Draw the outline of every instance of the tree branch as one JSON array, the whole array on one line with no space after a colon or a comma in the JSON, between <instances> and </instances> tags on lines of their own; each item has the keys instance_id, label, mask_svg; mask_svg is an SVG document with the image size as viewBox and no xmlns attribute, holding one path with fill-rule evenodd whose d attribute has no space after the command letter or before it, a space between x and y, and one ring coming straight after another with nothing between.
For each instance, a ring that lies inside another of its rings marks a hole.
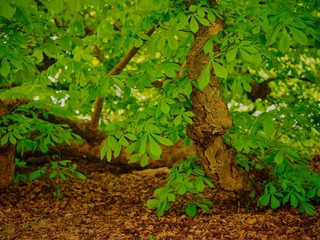
<instances>
[{"instance_id":1,"label":"tree branch","mask_svg":"<svg viewBox=\"0 0 320 240\"><path fill-rule=\"evenodd\" d=\"M105 76L107 77L117 75L121 72L134 56L139 50L142 47L132 47L124 58ZM94 108L90 125L92 129L97 129L99 126L99 122L101 115L104 102L104 98L98 97L97 97L95 101ZM146 35L151 36L158 26L157 24L146 33Z\"/></svg>"}]
</instances>

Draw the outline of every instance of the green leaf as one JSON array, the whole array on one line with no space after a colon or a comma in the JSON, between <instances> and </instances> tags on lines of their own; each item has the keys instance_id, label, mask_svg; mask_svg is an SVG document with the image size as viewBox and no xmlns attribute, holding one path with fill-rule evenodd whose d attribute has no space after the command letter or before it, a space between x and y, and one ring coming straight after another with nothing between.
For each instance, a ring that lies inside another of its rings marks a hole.
<instances>
[{"instance_id":1,"label":"green leaf","mask_svg":"<svg viewBox=\"0 0 320 240\"><path fill-rule=\"evenodd\" d=\"M192 16L190 22L190 28L193 33L195 33L199 30L199 26L197 21L194 16Z\"/></svg>"},{"instance_id":2,"label":"green leaf","mask_svg":"<svg viewBox=\"0 0 320 240\"><path fill-rule=\"evenodd\" d=\"M197 213L196 205L195 203L191 203L187 205L186 210L187 215L191 217L196 215Z\"/></svg>"},{"instance_id":3,"label":"green leaf","mask_svg":"<svg viewBox=\"0 0 320 240\"><path fill-rule=\"evenodd\" d=\"M209 187L213 188L214 186L213 182L212 181L210 178L204 177L203 179Z\"/></svg>"},{"instance_id":4,"label":"green leaf","mask_svg":"<svg viewBox=\"0 0 320 240\"><path fill-rule=\"evenodd\" d=\"M139 154L132 154L130 157L130 161L129 159L130 163L134 163L138 161L140 158Z\"/></svg>"},{"instance_id":5,"label":"green leaf","mask_svg":"<svg viewBox=\"0 0 320 240\"><path fill-rule=\"evenodd\" d=\"M146 202L148 203L146 204L149 209L156 209L158 205L158 200L156 199L150 199Z\"/></svg>"},{"instance_id":6,"label":"green leaf","mask_svg":"<svg viewBox=\"0 0 320 240\"><path fill-rule=\"evenodd\" d=\"M51 172L49 177L50 179L54 179L58 174L58 172L56 171L52 172Z\"/></svg>"},{"instance_id":7,"label":"green leaf","mask_svg":"<svg viewBox=\"0 0 320 240\"><path fill-rule=\"evenodd\" d=\"M207 17L211 23L214 23L215 21L215 16L210 10L207 14Z\"/></svg>"},{"instance_id":8,"label":"green leaf","mask_svg":"<svg viewBox=\"0 0 320 240\"><path fill-rule=\"evenodd\" d=\"M107 160L109 163L112 159L112 151L110 147L108 145L107 150Z\"/></svg>"},{"instance_id":9,"label":"green leaf","mask_svg":"<svg viewBox=\"0 0 320 240\"><path fill-rule=\"evenodd\" d=\"M86 176L83 174L77 171L75 173L76 177L77 177L82 180L86 180Z\"/></svg>"},{"instance_id":10,"label":"green leaf","mask_svg":"<svg viewBox=\"0 0 320 240\"><path fill-rule=\"evenodd\" d=\"M46 172L46 167L44 167L40 169L33 172L29 175L29 180L31 181L38 178Z\"/></svg>"},{"instance_id":11,"label":"green leaf","mask_svg":"<svg viewBox=\"0 0 320 240\"><path fill-rule=\"evenodd\" d=\"M240 53L243 59L249 62L252 62L253 60L251 55L246 51L240 48Z\"/></svg>"},{"instance_id":12,"label":"green leaf","mask_svg":"<svg viewBox=\"0 0 320 240\"><path fill-rule=\"evenodd\" d=\"M170 146L172 145L172 141L169 139L158 135L152 134L152 135L157 141L166 146Z\"/></svg>"},{"instance_id":13,"label":"green leaf","mask_svg":"<svg viewBox=\"0 0 320 240\"><path fill-rule=\"evenodd\" d=\"M259 199L259 203L260 202L262 206L267 206L270 200L270 194L266 194L262 195Z\"/></svg>"},{"instance_id":14,"label":"green leaf","mask_svg":"<svg viewBox=\"0 0 320 240\"><path fill-rule=\"evenodd\" d=\"M144 154L141 158L140 164L143 168L144 167L148 165L148 158L147 154Z\"/></svg>"},{"instance_id":15,"label":"green leaf","mask_svg":"<svg viewBox=\"0 0 320 240\"><path fill-rule=\"evenodd\" d=\"M69 0L65 2L69 5L70 10L75 11L73 12L78 12L81 8L81 1L77 0Z\"/></svg>"},{"instance_id":16,"label":"green leaf","mask_svg":"<svg viewBox=\"0 0 320 240\"><path fill-rule=\"evenodd\" d=\"M274 133L276 129L275 130L275 125L273 120L270 116L270 118L266 118L263 124L264 130L265 133L267 138L270 138Z\"/></svg>"},{"instance_id":17,"label":"green leaf","mask_svg":"<svg viewBox=\"0 0 320 240\"><path fill-rule=\"evenodd\" d=\"M103 144L103 146L100 153L100 159L102 160L106 154L107 153L108 145L107 141L105 140Z\"/></svg>"},{"instance_id":18,"label":"green leaf","mask_svg":"<svg viewBox=\"0 0 320 240\"><path fill-rule=\"evenodd\" d=\"M197 10L198 16L202 18L205 17L205 13L203 9L199 7L198 9L197 7Z\"/></svg>"},{"instance_id":19,"label":"green leaf","mask_svg":"<svg viewBox=\"0 0 320 240\"><path fill-rule=\"evenodd\" d=\"M180 184L182 185L177 186L176 191L177 189L177 193L181 195L185 194L187 190L186 189L185 185L184 184Z\"/></svg>"},{"instance_id":20,"label":"green leaf","mask_svg":"<svg viewBox=\"0 0 320 240\"><path fill-rule=\"evenodd\" d=\"M227 52L229 53L226 54L226 58L228 62L231 62L235 60L237 55L238 49L236 46L235 48L233 48Z\"/></svg>"},{"instance_id":21,"label":"green leaf","mask_svg":"<svg viewBox=\"0 0 320 240\"><path fill-rule=\"evenodd\" d=\"M297 197L293 194L290 195L290 200L291 206L295 207L295 209L298 205L298 201Z\"/></svg>"},{"instance_id":22,"label":"green leaf","mask_svg":"<svg viewBox=\"0 0 320 240\"><path fill-rule=\"evenodd\" d=\"M123 146L127 147L129 144L129 143L123 135L119 140L119 143Z\"/></svg>"},{"instance_id":23,"label":"green leaf","mask_svg":"<svg viewBox=\"0 0 320 240\"><path fill-rule=\"evenodd\" d=\"M114 158L118 157L120 154L122 148L121 144L117 144L114 150Z\"/></svg>"},{"instance_id":24,"label":"green leaf","mask_svg":"<svg viewBox=\"0 0 320 240\"><path fill-rule=\"evenodd\" d=\"M181 122L182 118L181 115L177 115L174 120L174 122L173 120L174 125L178 126Z\"/></svg>"},{"instance_id":25,"label":"green leaf","mask_svg":"<svg viewBox=\"0 0 320 240\"><path fill-rule=\"evenodd\" d=\"M8 133L4 135L1 140L1 145L5 145L8 141L9 140L9 136L12 134Z\"/></svg>"},{"instance_id":26,"label":"green leaf","mask_svg":"<svg viewBox=\"0 0 320 240\"><path fill-rule=\"evenodd\" d=\"M150 124L145 124L145 127L144 128L146 132L151 133L160 133L161 131L156 125Z\"/></svg>"},{"instance_id":27,"label":"green leaf","mask_svg":"<svg viewBox=\"0 0 320 240\"><path fill-rule=\"evenodd\" d=\"M273 194L271 197L271 208L274 209L278 208L280 206L280 202Z\"/></svg>"},{"instance_id":28,"label":"green leaf","mask_svg":"<svg viewBox=\"0 0 320 240\"><path fill-rule=\"evenodd\" d=\"M43 153L47 153L48 152L48 148L47 144L41 142L39 145L40 151Z\"/></svg>"},{"instance_id":29,"label":"green leaf","mask_svg":"<svg viewBox=\"0 0 320 240\"><path fill-rule=\"evenodd\" d=\"M301 31L296 28L292 27L289 27L290 31L290 33L291 33L294 40L298 43L302 45L307 45L308 43L308 39L305 33Z\"/></svg>"},{"instance_id":30,"label":"green leaf","mask_svg":"<svg viewBox=\"0 0 320 240\"><path fill-rule=\"evenodd\" d=\"M55 170L59 167L59 166L58 162L52 162L52 169Z\"/></svg>"},{"instance_id":31,"label":"green leaf","mask_svg":"<svg viewBox=\"0 0 320 240\"><path fill-rule=\"evenodd\" d=\"M55 191L55 195L56 199L61 200L63 199L63 197L62 193L60 189L60 187L57 187Z\"/></svg>"},{"instance_id":32,"label":"green leaf","mask_svg":"<svg viewBox=\"0 0 320 240\"><path fill-rule=\"evenodd\" d=\"M282 151L279 151L276 155L274 159L274 160L277 165L279 165L283 162L284 158L283 153Z\"/></svg>"},{"instance_id":33,"label":"green leaf","mask_svg":"<svg viewBox=\"0 0 320 240\"><path fill-rule=\"evenodd\" d=\"M176 50L179 46L179 44L177 40L174 36L173 34L169 34L167 37L168 43L168 45L171 49Z\"/></svg>"},{"instance_id":34,"label":"green leaf","mask_svg":"<svg viewBox=\"0 0 320 240\"><path fill-rule=\"evenodd\" d=\"M252 30L253 35L254 34L258 34L260 31L260 27L262 26L259 25L255 26Z\"/></svg>"},{"instance_id":35,"label":"green leaf","mask_svg":"<svg viewBox=\"0 0 320 240\"><path fill-rule=\"evenodd\" d=\"M117 148L118 142L113 136L109 135L107 138L107 143L109 147L113 150L115 150L116 146Z\"/></svg>"},{"instance_id":36,"label":"green leaf","mask_svg":"<svg viewBox=\"0 0 320 240\"><path fill-rule=\"evenodd\" d=\"M317 187L312 188L310 191L309 189L308 195L307 193L308 198L312 198L316 195L317 191Z\"/></svg>"},{"instance_id":37,"label":"green leaf","mask_svg":"<svg viewBox=\"0 0 320 240\"><path fill-rule=\"evenodd\" d=\"M54 15L56 15L62 12L64 8L64 1L62 0L51 0L46 3L46 4L49 9L53 14Z\"/></svg>"},{"instance_id":38,"label":"green leaf","mask_svg":"<svg viewBox=\"0 0 320 240\"><path fill-rule=\"evenodd\" d=\"M172 193L168 193L167 197L168 199L168 201L173 202L175 201L176 197L176 195Z\"/></svg>"},{"instance_id":39,"label":"green leaf","mask_svg":"<svg viewBox=\"0 0 320 240\"><path fill-rule=\"evenodd\" d=\"M190 12L195 12L196 11L198 7L195 5L191 5L189 8Z\"/></svg>"},{"instance_id":40,"label":"green leaf","mask_svg":"<svg viewBox=\"0 0 320 240\"><path fill-rule=\"evenodd\" d=\"M7 0L4 0L2 4L1 11L0 10L0 15L8 19L12 18L15 13L16 9L16 8L11 7Z\"/></svg>"},{"instance_id":41,"label":"green leaf","mask_svg":"<svg viewBox=\"0 0 320 240\"><path fill-rule=\"evenodd\" d=\"M202 192L205 188L205 184L204 186L203 180L200 176L198 179L197 177L196 184L196 189L200 192Z\"/></svg>"},{"instance_id":42,"label":"green leaf","mask_svg":"<svg viewBox=\"0 0 320 240\"><path fill-rule=\"evenodd\" d=\"M139 151L139 156L141 156L146 152L147 140L147 136L145 136L147 135L143 136L140 142Z\"/></svg>"},{"instance_id":43,"label":"green leaf","mask_svg":"<svg viewBox=\"0 0 320 240\"><path fill-rule=\"evenodd\" d=\"M170 110L170 108L168 104L163 100L162 100L160 104L161 111L166 114L168 114Z\"/></svg>"},{"instance_id":44,"label":"green leaf","mask_svg":"<svg viewBox=\"0 0 320 240\"><path fill-rule=\"evenodd\" d=\"M211 38L207 40L203 48L204 52L204 53L208 54L208 53L213 51L213 39Z\"/></svg>"},{"instance_id":45,"label":"green leaf","mask_svg":"<svg viewBox=\"0 0 320 240\"><path fill-rule=\"evenodd\" d=\"M133 141L137 140L137 139L136 135L128 133L124 135L125 137Z\"/></svg>"},{"instance_id":46,"label":"green leaf","mask_svg":"<svg viewBox=\"0 0 320 240\"><path fill-rule=\"evenodd\" d=\"M314 216L316 212L315 213L315 209L314 206L309 203L303 203L302 206L303 209L305 213L306 213L311 216Z\"/></svg>"},{"instance_id":47,"label":"green leaf","mask_svg":"<svg viewBox=\"0 0 320 240\"><path fill-rule=\"evenodd\" d=\"M281 29L279 26L275 28L274 31L270 32L272 33L268 35L266 43L266 46L269 46L273 44L276 40L278 36Z\"/></svg>"},{"instance_id":48,"label":"green leaf","mask_svg":"<svg viewBox=\"0 0 320 240\"><path fill-rule=\"evenodd\" d=\"M9 142L14 145L18 142L17 141L13 134L11 133L9 137Z\"/></svg>"},{"instance_id":49,"label":"green leaf","mask_svg":"<svg viewBox=\"0 0 320 240\"><path fill-rule=\"evenodd\" d=\"M198 203L197 206L198 206L202 209L207 213L212 214L212 210L205 204Z\"/></svg>"},{"instance_id":50,"label":"green leaf","mask_svg":"<svg viewBox=\"0 0 320 240\"><path fill-rule=\"evenodd\" d=\"M187 116L185 115L183 115L184 120L188 123L191 124L193 123L193 120Z\"/></svg>"},{"instance_id":51,"label":"green leaf","mask_svg":"<svg viewBox=\"0 0 320 240\"><path fill-rule=\"evenodd\" d=\"M290 39L287 31L284 27L282 33L282 34L280 38L280 40L278 46L280 51L284 53L289 51L290 45Z\"/></svg>"},{"instance_id":52,"label":"green leaf","mask_svg":"<svg viewBox=\"0 0 320 240\"><path fill-rule=\"evenodd\" d=\"M158 143L156 143L152 137L149 137L149 141L150 145L149 144L150 150L150 151L153 155L158 156L160 156L162 152L162 149Z\"/></svg>"},{"instance_id":53,"label":"green leaf","mask_svg":"<svg viewBox=\"0 0 320 240\"><path fill-rule=\"evenodd\" d=\"M6 58L3 58L1 62L1 65L0 72L3 77L7 77L10 72L11 68L9 63Z\"/></svg>"},{"instance_id":54,"label":"green leaf","mask_svg":"<svg viewBox=\"0 0 320 240\"><path fill-rule=\"evenodd\" d=\"M225 67L214 61L212 61L212 65L215 73L218 77L225 78L227 78L228 73Z\"/></svg>"},{"instance_id":55,"label":"green leaf","mask_svg":"<svg viewBox=\"0 0 320 240\"><path fill-rule=\"evenodd\" d=\"M210 22L206 19L202 17L198 16L196 16L196 18L202 25L206 26L210 26Z\"/></svg>"},{"instance_id":56,"label":"green leaf","mask_svg":"<svg viewBox=\"0 0 320 240\"><path fill-rule=\"evenodd\" d=\"M199 87L200 89L204 89L206 87L210 80L210 75L211 65L209 61L205 66L201 73L201 74L198 80Z\"/></svg>"}]
</instances>

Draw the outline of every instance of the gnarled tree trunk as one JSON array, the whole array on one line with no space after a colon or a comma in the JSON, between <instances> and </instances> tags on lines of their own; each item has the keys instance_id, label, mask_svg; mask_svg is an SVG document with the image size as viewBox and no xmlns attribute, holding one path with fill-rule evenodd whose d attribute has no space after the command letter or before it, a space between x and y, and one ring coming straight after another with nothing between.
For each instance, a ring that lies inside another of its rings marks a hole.
<instances>
[{"instance_id":1,"label":"gnarled tree trunk","mask_svg":"<svg viewBox=\"0 0 320 240\"><path fill-rule=\"evenodd\" d=\"M193 141L202 164L207 175L214 181L215 185L223 189L231 191L244 190L249 189L249 185L245 175L245 171L236 165L235 160L235 153L233 149L223 141L223 136L232 125L232 121L222 94L222 87L218 78L211 72L210 82L207 87L203 90L194 89L192 95L192 109L195 115L193 124L188 127L187 131L189 136ZM187 72L190 79L198 79L204 67L209 60L209 56L203 52L203 47L207 40L215 35L224 28L221 21L218 21L209 27L201 26L199 30L195 35L194 41L187 58L186 65ZM218 46L214 45L214 52L219 52Z\"/></svg>"}]
</instances>

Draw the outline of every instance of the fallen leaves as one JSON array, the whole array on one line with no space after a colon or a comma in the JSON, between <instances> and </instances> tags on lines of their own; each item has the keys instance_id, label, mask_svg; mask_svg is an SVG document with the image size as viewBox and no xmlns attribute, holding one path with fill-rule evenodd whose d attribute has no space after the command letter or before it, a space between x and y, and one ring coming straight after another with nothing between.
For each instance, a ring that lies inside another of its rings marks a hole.
<instances>
[{"instance_id":1,"label":"fallen leaves","mask_svg":"<svg viewBox=\"0 0 320 240\"><path fill-rule=\"evenodd\" d=\"M95 167L94 163L86 162L79 165L79 169L88 176L85 182L75 179L61 184L64 199L59 201L54 198L52 186L44 180L9 187L6 192L0 194L0 239L138 239L149 239L150 235L157 239L307 239L316 239L320 234L320 221L317 215L312 217L300 214L296 210L283 208L276 211L253 208L247 209L245 201L233 193L228 193L216 190L206 190L204 196L214 202L212 216L201 211L196 217L187 217L181 208L192 197L187 195L173 203L171 211L163 217L157 217L154 212L146 208L145 204L152 195L155 189L164 185L167 174L167 168L145 170L122 174L111 173L107 169L103 172Z\"/></svg>"}]
</instances>

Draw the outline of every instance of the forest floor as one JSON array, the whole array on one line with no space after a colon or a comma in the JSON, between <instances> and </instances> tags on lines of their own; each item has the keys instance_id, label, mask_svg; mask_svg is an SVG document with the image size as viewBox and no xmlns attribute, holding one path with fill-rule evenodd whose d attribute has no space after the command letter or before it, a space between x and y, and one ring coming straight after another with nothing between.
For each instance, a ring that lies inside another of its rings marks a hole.
<instances>
[{"instance_id":1,"label":"forest floor","mask_svg":"<svg viewBox=\"0 0 320 240\"><path fill-rule=\"evenodd\" d=\"M44 179L10 186L0 194L0 239L28 239L32 240L45 239L66 239L70 240L95 239L249 239L281 240L286 239L320 239L320 206L317 207L317 215L313 216L298 213L294 208L285 207L275 210L253 207L249 208L245 200L233 193L208 188L202 195L206 198L213 201L212 214L201 212L195 217L188 217L181 207L187 203L191 196L184 196L177 199L173 204L169 212L162 217L156 216L154 211L150 210L146 207L147 200L151 198L155 189L164 186L167 175L167 168L163 168L131 171L126 173L121 173L118 168L105 163L78 160L78 170L84 173L87 177L86 181L72 179L61 184L62 192L65 197L61 200L57 200L54 195L54 189L50 183Z\"/></svg>"}]
</instances>

